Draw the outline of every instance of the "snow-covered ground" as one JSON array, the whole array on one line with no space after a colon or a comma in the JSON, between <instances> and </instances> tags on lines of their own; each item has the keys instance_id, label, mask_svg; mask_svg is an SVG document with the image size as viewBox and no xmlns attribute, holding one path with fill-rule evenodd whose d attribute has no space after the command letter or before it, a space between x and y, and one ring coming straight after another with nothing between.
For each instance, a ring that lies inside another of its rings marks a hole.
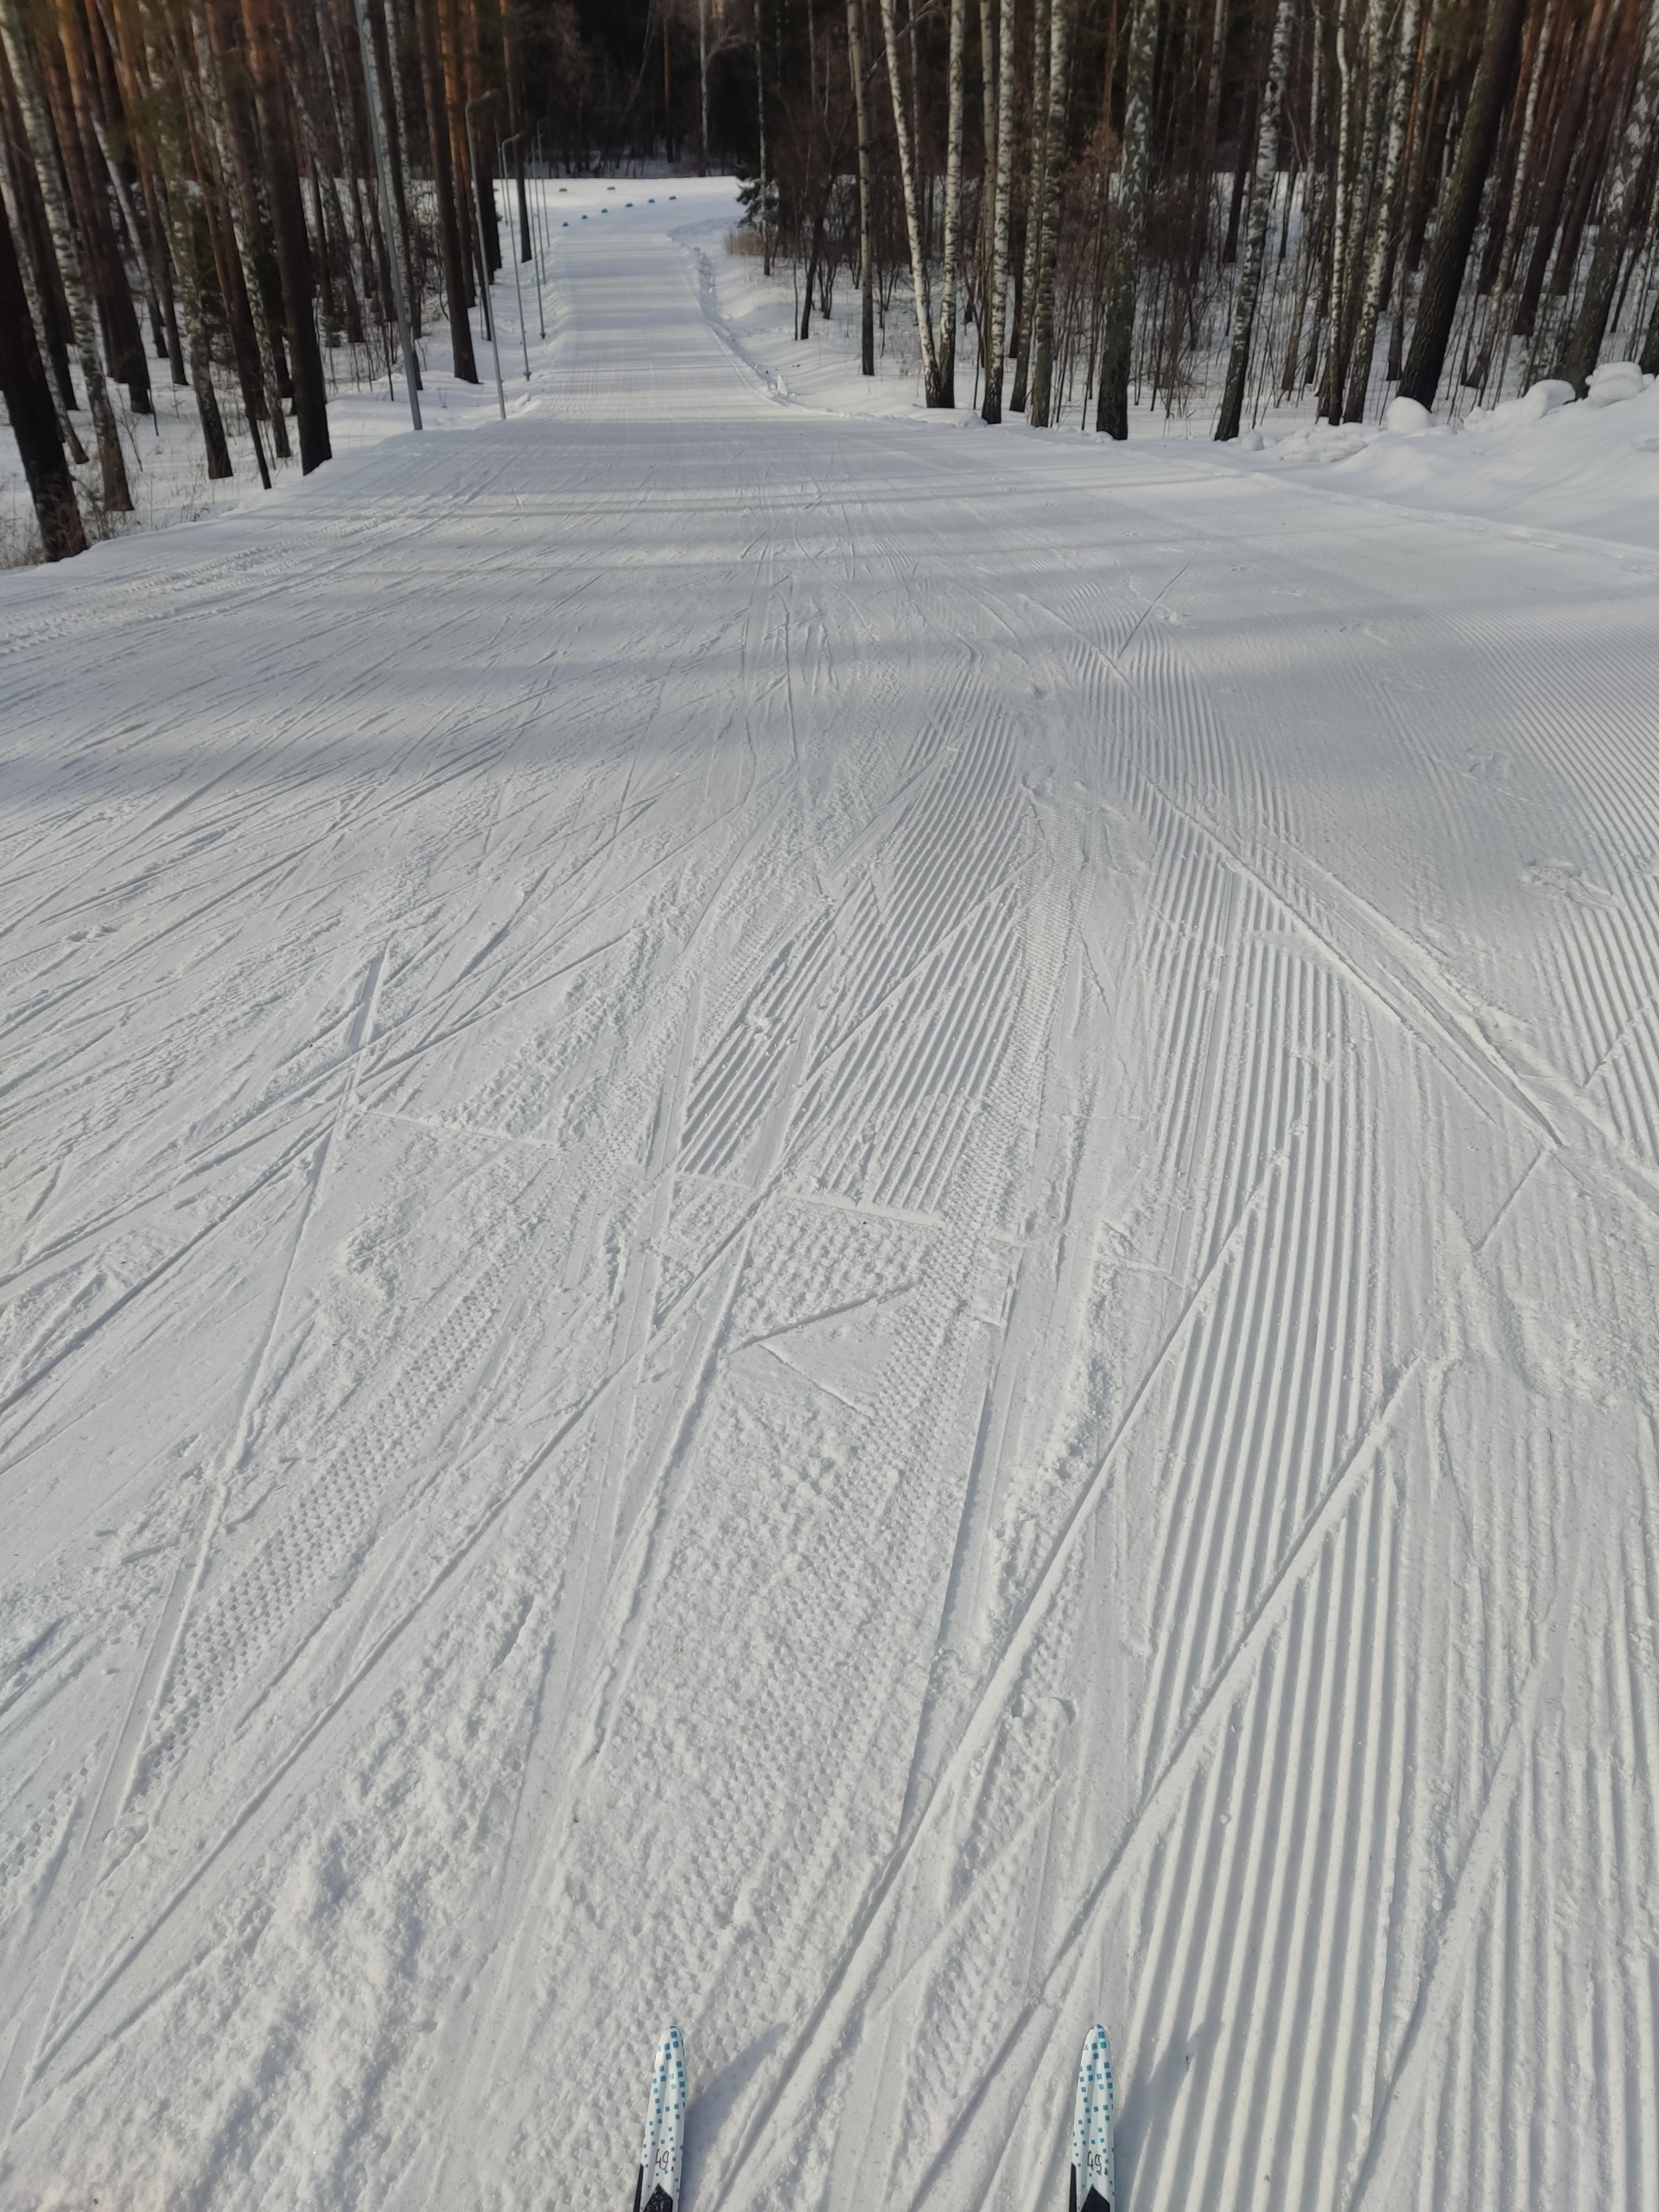
<instances>
[{"instance_id":1,"label":"snow-covered ground","mask_svg":"<svg viewBox=\"0 0 1659 2212\"><path fill-rule=\"evenodd\" d=\"M622 2206L656 2033L677 2018L691 2069L686 2212L1059 2206L1076 2052L1096 2017L1114 2037L1126 2207L1659 2207L1659 547L1645 457L1655 396L1451 435L1376 438L1341 463L925 419L864 419L789 395L704 241L726 187L624 188L556 237L553 333L505 423L381 442L240 512L0 579L0 942L4 957L0 1385L0 2201L7 2206ZM1622 474L1552 521L1573 451L1618 436Z\"/></svg>"}]
</instances>

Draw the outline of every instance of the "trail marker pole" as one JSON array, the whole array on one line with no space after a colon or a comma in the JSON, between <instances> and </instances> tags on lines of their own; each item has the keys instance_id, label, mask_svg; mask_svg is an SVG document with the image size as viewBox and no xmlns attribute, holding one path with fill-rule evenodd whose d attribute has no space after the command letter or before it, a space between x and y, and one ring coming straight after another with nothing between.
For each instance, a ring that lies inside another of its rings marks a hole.
<instances>
[{"instance_id":1,"label":"trail marker pole","mask_svg":"<svg viewBox=\"0 0 1659 2212\"><path fill-rule=\"evenodd\" d=\"M514 270L516 296L526 381L531 380L531 369L519 270L518 238L515 236L515 250L512 257ZM501 143L501 152L505 156L509 147L521 149L524 133L520 132ZM515 218L512 226L516 232L518 227ZM521 150L518 158L522 158Z\"/></svg>"},{"instance_id":2,"label":"trail marker pole","mask_svg":"<svg viewBox=\"0 0 1659 2212\"><path fill-rule=\"evenodd\" d=\"M538 190L534 215L538 324L541 339L544 341L547 335L543 302L543 237L544 206L543 178L537 176ZM541 167L540 133L538 129L532 157L537 167Z\"/></svg>"},{"instance_id":3,"label":"trail marker pole","mask_svg":"<svg viewBox=\"0 0 1659 2212\"><path fill-rule=\"evenodd\" d=\"M496 99L492 91L466 103L465 115L473 175L473 195L479 254L479 265L486 328L491 340L500 420L505 421L505 409L496 318L491 309L487 255L478 187L479 174L475 134L474 129L474 110Z\"/></svg>"}]
</instances>

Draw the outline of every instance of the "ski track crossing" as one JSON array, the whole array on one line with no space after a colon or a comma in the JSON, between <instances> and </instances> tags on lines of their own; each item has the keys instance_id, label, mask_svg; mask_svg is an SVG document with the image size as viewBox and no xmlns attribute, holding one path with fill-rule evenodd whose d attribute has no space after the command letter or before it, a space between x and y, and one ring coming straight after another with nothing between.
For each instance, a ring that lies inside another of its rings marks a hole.
<instances>
[{"instance_id":1,"label":"ski track crossing","mask_svg":"<svg viewBox=\"0 0 1659 2212\"><path fill-rule=\"evenodd\" d=\"M687 2212L899 2212L1062 2204L1077 2049L1096 2018L1111 2028L1127 2207L1659 2208L1659 781L1654 563L1241 478L1190 447L1116 448L946 420L854 421L775 401L715 325L692 257L646 212L560 245L550 386L505 424L390 444L257 512L0 582L0 2204L622 2206L655 2039L671 2018L687 2040Z\"/></svg>"}]
</instances>

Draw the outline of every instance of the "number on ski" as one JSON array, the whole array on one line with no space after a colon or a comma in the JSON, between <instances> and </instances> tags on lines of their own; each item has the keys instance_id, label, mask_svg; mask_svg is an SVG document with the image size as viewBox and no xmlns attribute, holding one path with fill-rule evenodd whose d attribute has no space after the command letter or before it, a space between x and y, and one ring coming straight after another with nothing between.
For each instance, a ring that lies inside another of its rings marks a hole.
<instances>
[{"instance_id":1,"label":"number on ski","mask_svg":"<svg viewBox=\"0 0 1659 2212\"><path fill-rule=\"evenodd\" d=\"M1104 2026L1096 2024L1086 2037L1078 2068L1071 2149L1070 2212L1112 2212L1115 2202L1114 2086L1109 2039Z\"/></svg>"}]
</instances>

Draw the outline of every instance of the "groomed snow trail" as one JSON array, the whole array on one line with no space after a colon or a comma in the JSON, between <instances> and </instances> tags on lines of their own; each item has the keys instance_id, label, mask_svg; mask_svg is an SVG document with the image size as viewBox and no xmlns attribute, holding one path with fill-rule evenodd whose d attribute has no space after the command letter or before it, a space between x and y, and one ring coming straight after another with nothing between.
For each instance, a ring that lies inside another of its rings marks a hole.
<instances>
[{"instance_id":1,"label":"groomed snow trail","mask_svg":"<svg viewBox=\"0 0 1659 2212\"><path fill-rule=\"evenodd\" d=\"M0 2202L621 2209L654 2040L676 2018L688 2049L687 2212L1058 2208L1080 2038L1105 2018L1119 2070L1119 2184L1131 2209L1659 2206L1659 773L1655 565L1606 548L1376 510L1160 451L779 407L704 316L694 262L657 226L695 194L561 236L552 390L502 427L388 445L257 513L0 583L4 1203L0 1319L5 1671L0 1690Z\"/></svg>"}]
</instances>

